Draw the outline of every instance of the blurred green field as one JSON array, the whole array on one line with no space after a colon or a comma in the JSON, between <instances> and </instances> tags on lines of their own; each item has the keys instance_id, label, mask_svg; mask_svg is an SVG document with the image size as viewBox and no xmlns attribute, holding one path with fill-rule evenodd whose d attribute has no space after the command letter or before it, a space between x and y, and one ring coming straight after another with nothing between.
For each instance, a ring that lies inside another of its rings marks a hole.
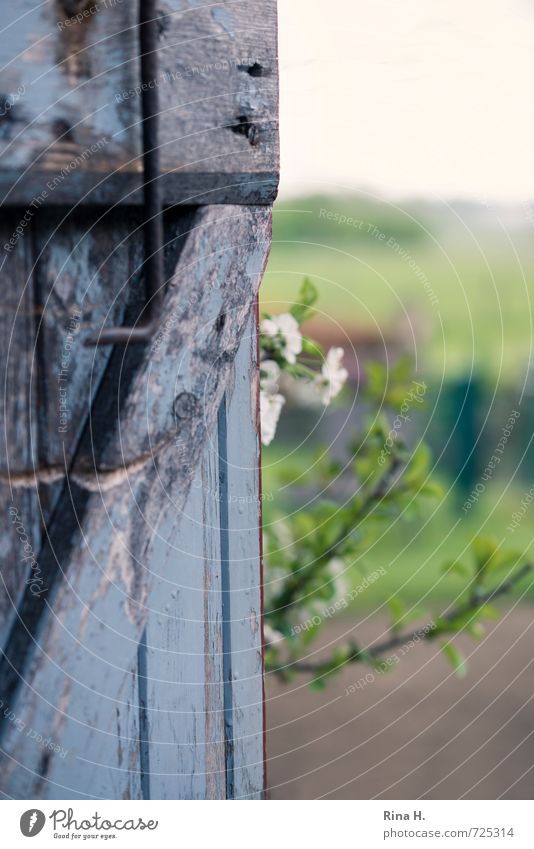
<instances>
[{"instance_id":1,"label":"blurred green field","mask_svg":"<svg viewBox=\"0 0 534 849\"><path fill-rule=\"evenodd\" d=\"M482 376L493 392L520 388L528 371L532 333L531 293L534 297L534 241L521 214L500 213L469 206L454 210L416 203L402 210L356 199L314 198L278 204L275 211L273 248L261 292L262 306L272 312L284 311L293 300L304 276L308 276L320 291L318 315L306 327L311 334L325 328L346 347L352 338L358 351L358 339L381 335L414 354L419 372L436 385L473 373ZM528 485L497 478L490 483L477 505L467 515L460 510L463 497L452 490L429 519L393 524L360 562L351 566L351 584L383 565L388 573L358 597L356 605L361 611L378 608L397 592L410 604L436 613L462 589L461 579L441 575L441 564L460 555L476 533L491 533L527 558L532 550L532 519L528 514L513 535L506 529ZM264 492L278 492L278 472L288 451L298 440L282 435L264 453ZM449 487L446 468L437 472L446 491ZM299 460L305 463L309 446L300 449ZM340 223L340 217L352 218L355 223ZM292 495L285 493L289 509Z\"/></svg>"},{"instance_id":2,"label":"blurred green field","mask_svg":"<svg viewBox=\"0 0 534 849\"><path fill-rule=\"evenodd\" d=\"M310 277L320 291L319 313L308 329L321 323L342 336L362 329L387 336L401 333L424 372L448 378L474 370L500 383L516 384L524 374L529 362L532 318L531 300L534 293L534 239L519 213L504 225L486 210L475 207L462 208L460 213L426 204L398 210L357 200L313 197L279 204L275 207L273 248L261 291L262 303L271 311L283 311L294 296L304 275ZM327 214L350 217L362 227L327 219Z\"/></svg>"}]
</instances>

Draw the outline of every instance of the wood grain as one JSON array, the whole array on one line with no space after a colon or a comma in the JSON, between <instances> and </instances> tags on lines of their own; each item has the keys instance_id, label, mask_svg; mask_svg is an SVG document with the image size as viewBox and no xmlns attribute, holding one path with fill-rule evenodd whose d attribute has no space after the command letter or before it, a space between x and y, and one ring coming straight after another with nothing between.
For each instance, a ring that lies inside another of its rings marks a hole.
<instances>
[{"instance_id":1,"label":"wood grain","mask_svg":"<svg viewBox=\"0 0 534 849\"><path fill-rule=\"evenodd\" d=\"M3 295L0 311L0 370L2 397L0 456L0 499L4 530L0 537L0 554L2 567L0 573L0 647L4 643L15 616L15 610L26 588L38 594L40 587L40 575L37 557L40 549L41 531L37 492L29 490L14 493L9 483L10 476L32 468L36 462L37 438L36 395L32 375L36 365L35 347L36 335L35 295L32 264L32 254L21 241L9 254L4 254L2 263ZM0 237L4 242L18 225L17 213L3 216L0 220Z\"/></svg>"},{"instance_id":2,"label":"wood grain","mask_svg":"<svg viewBox=\"0 0 534 849\"><path fill-rule=\"evenodd\" d=\"M26 594L18 609L18 623L11 631L0 670L0 687L19 722L66 750L66 756L45 749L3 717L2 790L15 798L47 798L112 797L140 792L140 779L123 766L138 756L139 742L127 731L128 751L125 755L124 728L135 728L135 697L129 684L146 623L154 580L162 573L162 544L173 538L208 437L212 433L262 275L270 243L270 210L266 207L206 207L186 215L174 213L167 220L166 263L173 266L165 296L165 321L149 349L114 350L101 378L70 467L48 525L38 562L49 583L39 605ZM187 446L187 452L177 450L176 439ZM120 748L117 707L120 715Z\"/></svg>"},{"instance_id":3,"label":"wood grain","mask_svg":"<svg viewBox=\"0 0 534 849\"><path fill-rule=\"evenodd\" d=\"M145 307L142 268L142 185L138 30L138 0L96 0L81 6L79 19L67 19L64 0L23 0L4 9L0 47L0 230L4 295L0 314L3 390L0 496L9 529L0 542L0 792L12 798L261 798L264 785L263 736L258 382L256 297L271 242L271 211L278 180L276 0L167 0L160 5L157 80L160 103L161 180L165 207L164 304L159 329L149 346L88 348L82 343L104 326L136 323Z\"/></svg>"},{"instance_id":4,"label":"wood grain","mask_svg":"<svg viewBox=\"0 0 534 849\"><path fill-rule=\"evenodd\" d=\"M37 4L32 0L25 0L5 7L0 48L0 142L0 201L4 204L142 204L139 52L137 26L138 2L94 0L77 19L67 17L61 3L53 0ZM271 204L277 192L278 170L276 0L229 0L217 3L169 0L161 4L158 79L145 82L157 86L160 99L160 147L164 200L167 205L224 203Z\"/></svg>"},{"instance_id":5,"label":"wood grain","mask_svg":"<svg viewBox=\"0 0 534 849\"><path fill-rule=\"evenodd\" d=\"M256 419L257 401L257 325L255 311L248 321L219 413L216 432L209 438L172 546L164 542L165 553L158 560L164 564L150 597L146 640L147 724L146 728L148 776L146 792L150 798L262 798L264 787L263 738L263 676L261 635L259 438Z\"/></svg>"},{"instance_id":6,"label":"wood grain","mask_svg":"<svg viewBox=\"0 0 534 849\"><path fill-rule=\"evenodd\" d=\"M261 456L258 415L259 403L259 388L256 314L252 313L235 362L233 376L219 415L219 448L221 471L221 526L224 530L222 558L224 582L223 589L223 616L225 631L226 735L231 747L231 769L227 769L228 796L232 798L262 799L265 780L264 771L263 708L262 606L261 587L261 493L260 470Z\"/></svg>"},{"instance_id":7,"label":"wood grain","mask_svg":"<svg viewBox=\"0 0 534 849\"><path fill-rule=\"evenodd\" d=\"M222 654L223 650L219 506L218 497L218 470L217 440L209 439L179 524L170 540L162 543L161 567L148 603L150 610L146 634L147 718L146 731L149 781L145 792L155 799L184 799L226 798L226 761L224 723L223 672Z\"/></svg>"}]
</instances>

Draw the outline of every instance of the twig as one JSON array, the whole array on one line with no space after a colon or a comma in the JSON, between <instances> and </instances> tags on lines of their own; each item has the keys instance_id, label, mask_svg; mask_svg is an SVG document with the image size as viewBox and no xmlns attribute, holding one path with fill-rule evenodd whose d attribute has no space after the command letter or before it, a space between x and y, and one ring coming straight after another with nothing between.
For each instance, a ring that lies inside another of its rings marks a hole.
<instances>
[{"instance_id":1,"label":"twig","mask_svg":"<svg viewBox=\"0 0 534 849\"><path fill-rule=\"evenodd\" d=\"M395 456L388 471L373 490L369 492L365 500L360 506L358 510L357 522L361 523L368 515L373 507L381 502L388 493L394 477L399 471L402 465L400 458ZM301 591L305 588L309 576L305 566L291 578L286 585L279 596L274 600L273 605L277 610L288 608L296 604ZM338 536L325 552L323 556L334 557L337 549L349 537L355 526L351 526L348 531L345 526Z\"/></svg>"},{"instance_id":2,"label":"twig","mask_svg":"<svg viewBox=\"0 0 534 849\"><path fill-rule=\"evenodd\" d=\"M429 623L409 633L397 634L380 643L373 645L366 649L358 649L355 645L346 662L350 663L361 662L365 660L378 658L385 653L413 641L430 640L446 632L441 624ZM532 564L528 563L523 566L512 576L494 589L469 600L439 617L439 622L451 624L456 620L476 610L500 596L508 593L528 574L532 571ZM314 663L306 661L297 661L291 665L291 669L298 672L315 674L330 671L328 661ZM276 672L284 672L279 668L270 668L269 671Z\"/></svg>"}]
</instances>

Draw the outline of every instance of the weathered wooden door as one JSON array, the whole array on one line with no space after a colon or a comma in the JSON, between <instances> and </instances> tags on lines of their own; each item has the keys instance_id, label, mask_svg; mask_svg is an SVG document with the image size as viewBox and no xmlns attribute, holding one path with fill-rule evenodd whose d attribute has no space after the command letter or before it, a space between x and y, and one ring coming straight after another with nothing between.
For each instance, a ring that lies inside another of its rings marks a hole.
<instances>
[{"instance_id":1,"label":"weathered wooden door","mask_svg":"<svg viewBox=\"0 0 534 849\"><path fill-rule=\"evenodd\" d=\"M1 46L0 173L2 266L1 343L3 431L0 487L3 517L0 604L1 791L12 798L259 798L264 788L261 574L257 332L257 294L270 244L271 207L277 188L277 76L275 1L263 0L208 3L201 0L167 0L157 5L157 76L140 76L139 2L54 0L4 3ZM145 309L142 95L150 86L159 95L159 180L165 209L163 238L164 286L156 331L146 344L92 346L84 344L104 327L135 324Z\"/></svg>"}]
</instances>

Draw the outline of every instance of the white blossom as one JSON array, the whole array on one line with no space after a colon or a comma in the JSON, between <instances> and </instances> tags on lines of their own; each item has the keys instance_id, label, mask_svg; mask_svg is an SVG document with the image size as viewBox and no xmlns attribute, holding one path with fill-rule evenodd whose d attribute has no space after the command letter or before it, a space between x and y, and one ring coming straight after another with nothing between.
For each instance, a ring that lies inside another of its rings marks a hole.
<instances>
[{"instance_id":1,"label":"white blossom","mask_svg":"<svg viewBox=\"0 0 534 849\"><path fill-rule=\"evenodd\" d=\"M273 317L263 319L260 325L260 332L265 336L272 339L280 345L281 352L289 364L295 364L297 355L302 352L302 337L297 320L289 313L284 313Z\"/></svg>"},{"instance_id":2,"label":"white blossom","mask_svg":"<svg viewBox=\"0 0 534 849\"><path fill-rule=\"evenodd\" d=\"M280 375L280 369L277 363L272 360L265 360L260 363L261 379L261 388L268 394L276 394L278 391L278 383Z\"/></svg>"},{"instance_id":3,"label":"white blossom","mask_svg":"<svg viewBox=\"0 0 534 849\"><path fill-rule=\"evenodd\" d=\"M271 525L271 530L275 535L278 545L283 549L289 548L294 542L289 524L282 519L278 519L273 523Z\"/></svg>"},{"instance_id":4,"label":"white blossom","mask_svg":"<svg viewBox=\"0 0 534 849\"><path fill-rule=\"evenodd\" d=\"M263 318L260 324L260 333L269 338L275 338L278 333L278 327L274 320L267 318Z\"/></svg>"},{"instance_id":5,"label":"white blossom","mask_svg":"<svg viewBox=\"0 0 534 849\"><path fill-rule=\"evenodd\" d=\"M334 582L336 590L336 597L342 597L347 591L347 583L344 576L345 576L347 567L345 561L338 557L334 557L329 560L327 566L328 570Z\"/></svg>"},{"instance_id":6,"label":"white blossom","mask_svg":"<svg viewBox=\"0 0 534 849\"><path fill-rule=\"evenodd\" d=\"M273 628L268 624L264 622L264 641L265 645L273 645L284 641L284 636L280 632Z\"/></svg>"},{"instance_id":7,"label":"white blossom","mask_svg":"<svg viewBox=\"0 0 534 849\"><path fill-rule=\"evenodd\" d=\"M277 393L273 394L260 390L260 397L261 437L264 445L269 445L272 441L275 435L278 422L282 408L285 402L285 398L280 394Z\"/></svg>"},{"instance_id":8,"label":"white blossom","mask_svg":"<svg viewBox=\"0 0 534 849\"><path fill-rule=\"evenodd\" d=\"M285 397L290 400L292 404L302 408L307 408L315 410L321 407L321 400L317 391L317 388L313 379L300 378L296 379L285 373L282 373L280 381L280 388Z\"/></svg>"},{"instance_id":9,"label":"white blossom","mask_svg":"<svg viewBox=\"0 0 534 849\"><path fill-rule=\"evenodd\" d=\"M327 567L331 573L333 577L337 576L341 574L345 571L346 567L345 563L343 559L339 557L332 557L328 562Z\"/></svg>"},{"instance_id":10,"label":"white blossom","mask_svg":"<svg viewBox=\"0 0 534 849\"><path fill-rule=\"evenodd\" d=\"M315 377L314 383L324 405L327 406L339 393L347 380L348 374L347 370L342 366L342 362L344 354L343 348L338 347L334 347L329 349L321 370L321 374Z\"/></svg>"}]
</instances>

